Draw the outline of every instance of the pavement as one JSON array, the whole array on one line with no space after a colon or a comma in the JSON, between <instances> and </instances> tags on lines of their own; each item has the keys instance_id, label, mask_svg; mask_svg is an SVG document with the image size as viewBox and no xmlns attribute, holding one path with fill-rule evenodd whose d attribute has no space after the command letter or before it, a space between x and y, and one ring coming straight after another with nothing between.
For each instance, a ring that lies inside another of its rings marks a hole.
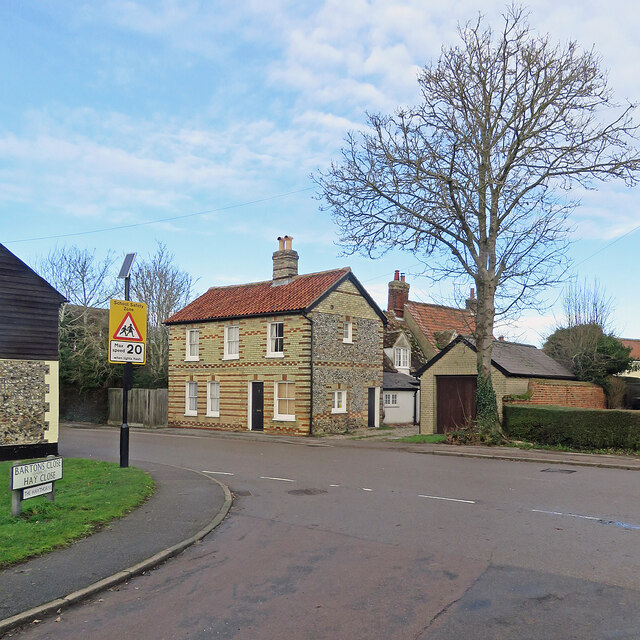
<instances>
[{"instance_id":1,"label":"pavement","mask_svg":"<svg viewBox=\"0 0 640 640\"><path fill-rule=\"evenodd\" d=\"M152 463L131 461L131 465L149 471L156 484L156 491L152 498L124 518L114 521L93 535L67 547L13 566L0 572L0 635L15 627L56 612L61 608L89 597L151 569L201 539L222 522L230 508L232 500L229 489L217 480L196 471Z\"/></svg>"},{"instance_id":2,"label":"pavement","mask_svg":"<svg viewBox=\"0 0 640 640\"><path fill-rule=\"evenodd\" d=\"M214 478L192 470L153 463L132 461L131 465L141 467L151 474L157 484L153 498L124 518L114 521L97 533L70 546L0 571L0 635L15 627L56 612L61 608L80 601L153 568L202 538L222 522L230 509L232 498L229 489ZM575 453L507 447L466 446L436 444L414 444L397 441L399 437L406 435L402 430L383 432L370 430L350 436L318 438L316 442L356 448L385 448L427 455L452 456L538 463L553 465L594 467L640 471L640 456ZM181 429L182 435L275 440L300 442L300 438L254 434ZM176 429L157 429L158 432L176 433Z\"/></svg>"}]
</instances>

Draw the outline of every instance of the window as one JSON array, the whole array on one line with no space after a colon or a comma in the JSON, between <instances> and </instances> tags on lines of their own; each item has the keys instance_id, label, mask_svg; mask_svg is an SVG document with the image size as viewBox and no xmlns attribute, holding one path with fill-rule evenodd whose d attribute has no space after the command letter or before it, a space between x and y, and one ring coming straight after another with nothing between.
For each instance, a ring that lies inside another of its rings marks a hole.
<instances>
[{"instance_id":1,"label":"window","mask_svg":"<svg viewBox=\"0 0 640 640\"><path fill-rule=\"evenodd\" d=\"M295 421L295 384L292 382L276 382L274 386L274 420Z\"/></svg>"},{"instance_id":2,"label":"window","mask_svg":"<svg viewBox=\"0 0 640 640\"><path fill-rule=\"evenodd\" d=\"M403 347L396 347L394 351L395 351L395 368L409 368L409 356L410 352L409 348Z\"/></svg>"},{"instance_id":3,"label":"window","mask_svg":"<svg viewBox=\"0 0 640 640\"><path fill-rule=\"evenodd\" d=\"M338 390L333 392L332 406L331 413L346 413L346 390Z\"/></svg>"},{"instance_id":4,"label":"window","mask_svg":"<svg viewBox=\"0 0 640 640\"><path fill-rule=\"evenodd\" d=\"M220 384L216 381L209 381L207 385L207 416L214 417L219 417L220 413L219 409L220 393Z\"/></svg>"},{"instance_id":5,"label":"window","mask_svg":"<svg viewBox=\"0 0 640 640\"><path fill-rule=\"evenodd\" d=\"M274 322L268 324L267 357L284 357L284 344L284 322Z\"/></svg>"},{"instance_id":6,"label":"window","mask_svg":"<svg viewBox=\"0 0 640 640\"><path fill-rule=\"evenodd\" d=\"M343 324L343 343L352 343L352 322L345 321Z\"/></svg>"},{"instance_id":7,"label":"window","mask_svg":"<svg viewBox=\"0 0 640 640\"><path fill-rule=\"evenodd\" d=\"M199 329L188 329L186 332L186 352L185 361L199 361Z\"/></svg>"},{"instance_id":8,"label":"window","mask_svg":"<svg viewBox=\"0 0 640 640\"><path fill-rule=\"evenodd\" d=\"M197 416L197 382L190 381L186 383L185 396L185 416Z\"/></svg>"},{"instance_id":9,"label":"window","mask_svg":"<svg viewBox=\"0 0 640 640\"><path fill-rule=\"evenodd\" d=\"M384 393L384 406L397 406L397 394L395 393L386 393L388 392Z\"/></svg>"},{"instance_id":10,"label":"window","mask_svg":"<svg viewBox=\"0 0 640 640\"><path fill-rule=\"evenodd\" d=\"M239 326L224 326L224 354L223 359L239 359Z\"/></svg>"}]
</instances>

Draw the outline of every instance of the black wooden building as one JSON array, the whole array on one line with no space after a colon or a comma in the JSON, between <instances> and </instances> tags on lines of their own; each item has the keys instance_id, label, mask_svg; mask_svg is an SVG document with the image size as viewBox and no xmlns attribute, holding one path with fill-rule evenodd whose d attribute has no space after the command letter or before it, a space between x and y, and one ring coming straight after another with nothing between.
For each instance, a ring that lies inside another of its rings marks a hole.
<instances>
[{"instance_id":1,"label":"black wooden building","mask_svg":"<svg viewBox=\"0 0 640 640\"><path fill-rule=\"evenodd\" d=\"M59 355L58 344L58 329L59 309L66 299L53 287L0 243L0 401L0 459L12 459L30 456L35 457L57 453L57 397L54 404L45 399L44 394L58 393L57 364ZM51 413L51 403L56 406L56 415L49 418L56 422L52 426L44 417L47 412ZM46 432L54 430L56 435L47 437ZM55 381L51 379L53 368L56 372ZM47 375L46 384L39 380ZM37 402L41 395L41 407Z\"/></svg>"}]
</instances>

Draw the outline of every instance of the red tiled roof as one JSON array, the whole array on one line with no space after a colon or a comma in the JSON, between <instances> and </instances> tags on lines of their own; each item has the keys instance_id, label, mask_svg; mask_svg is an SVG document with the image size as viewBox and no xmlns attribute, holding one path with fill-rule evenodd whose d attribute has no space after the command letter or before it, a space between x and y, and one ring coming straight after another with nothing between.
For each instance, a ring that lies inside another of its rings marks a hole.
<instances>
[{"instance_id":1,"label":"red tiled roof","mask_svg":"<svg viewBox=\"0 0 640 640\"><path fill-rule=\"evenodd\" d=\"M223 287L212 287L204 294L170 317L165 323L176 323L259 315L275 313L300 312L307 308L331 287L350 272L350 268L345 268L296 276L287 284L272 286L272 281L268 281Z\"/></svg>"},{"instance_id":2,"label":"red tiled roof","mask_svg":"<svg viewBox=\"0 0 640 640\"><path fill-rule=\"evenodd\" d=\"M631 349L630 357L634 360L640 360L640 339L618 339L625 347L630 347Z\"/></svg>"},{"instance_id":3,"label":"red tiled roof","mask_svg":"<svg viewBox=\"0 0 640 640\"><path fill-rule=\"evenodd\" d=\"M435 333L442 331L454 331L460 335L471 335L475 330L475 320L471 312L466 309L460 309L431 304L408 301L405 305L405 313L408 311L430 344L437 350Z\"/></svg>"}]
</instances>

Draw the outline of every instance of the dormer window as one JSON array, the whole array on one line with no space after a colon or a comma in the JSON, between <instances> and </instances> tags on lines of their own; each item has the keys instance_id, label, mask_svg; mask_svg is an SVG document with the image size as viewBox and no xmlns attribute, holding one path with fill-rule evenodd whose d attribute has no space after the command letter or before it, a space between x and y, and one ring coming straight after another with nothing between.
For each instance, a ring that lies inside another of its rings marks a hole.
<instances>
[{"instance_id":1,"label":"dormer window","mask_svg":"<svg viewBox=\"0 0 640 640\"><path fill-rule=\"evenodd\" d=\"M395 359L394 364L397 369L409 369L410 365L410 349L406 347L395 347L394 352Z\"/></svg>"}]
</instances>

